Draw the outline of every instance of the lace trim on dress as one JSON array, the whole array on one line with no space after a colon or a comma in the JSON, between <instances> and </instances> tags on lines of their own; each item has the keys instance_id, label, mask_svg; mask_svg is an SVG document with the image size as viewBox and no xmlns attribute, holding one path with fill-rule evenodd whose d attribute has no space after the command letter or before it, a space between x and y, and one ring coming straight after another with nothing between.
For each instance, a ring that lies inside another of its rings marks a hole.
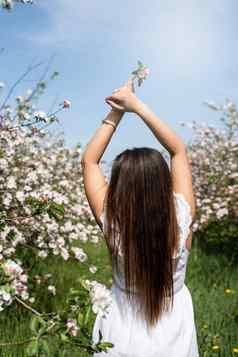
<instances>
[{"instance_id":1,"label":"lace trim on dress","mask_svg":"<svg viewBox=\"0 0 238 357\"><path fill-rule=\"evenodd\" d=\"M182 193L179 193L173 192L175 199L175 205L177 217L179 228L179 245L177 254L174 254L173 258L175 259L179 257L181 254L187 238L190 232L190 226L192 222L191 209L190 205L189 204ZM103 232L104 230L104 206L103 209L102 213L100 217L102 224ZM121 255L121 251L119 248L119 255Z\"/></svg>"},{"instance_id":2,"label":"lace trim on dress","mask_svg":"<svg viewBox=\"0 0 238 357\"><path fill-rule=\"evenodd\" d=\"M192 222L191 208L189 204L182 193L178 193L174 192L175 201L175 205L177 217L179 228L179 238L180 236L179 243L179 248L177 254L174 254L173 258L175 259L179 257L181 255L182 251L183 248L190 232L190 226Z\"/></svg>"}]
</instances>

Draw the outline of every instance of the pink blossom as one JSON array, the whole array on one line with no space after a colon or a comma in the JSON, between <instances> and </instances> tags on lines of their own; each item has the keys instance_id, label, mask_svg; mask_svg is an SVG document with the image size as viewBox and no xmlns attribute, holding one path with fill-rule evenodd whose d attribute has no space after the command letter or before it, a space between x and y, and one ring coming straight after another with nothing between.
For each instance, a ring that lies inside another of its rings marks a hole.
<instances>
[{"instance_id":1,"label":"pink blossom","mask_svg":"<svg viewBox=\"0 0 238 357\"><path fill-rule=\"evenodd\" d=\"M69 108L71 106L71 102L68 100L64 100L63 104L63 108Z\"/></svg>"}]
</instances>

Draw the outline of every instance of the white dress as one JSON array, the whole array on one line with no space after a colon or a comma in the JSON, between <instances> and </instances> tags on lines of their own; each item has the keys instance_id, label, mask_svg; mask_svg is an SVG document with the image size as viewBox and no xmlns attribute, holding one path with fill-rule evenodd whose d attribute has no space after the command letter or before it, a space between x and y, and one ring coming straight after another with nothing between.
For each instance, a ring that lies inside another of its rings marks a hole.
<instances>
[{"instance_id":1,"label":"white dress","mask_svg":"<svg viewBox=\"0 0 238 357\"><path fill-rule=\"evenodd\" d=\"M132 306L127 302L125 294L123 290L124 282L122 270L118 272L112 267L116 282L111 286L112 302L105 317L101 312L97 314L93 329L93 342L97 343L99 339L99 328L103 337L101 342L106 341L114 344L114 348L109 348L107 352L94 353L93 357L197 357L199 356L192 298L189 290L184 283L189 252L185 245L186 240L189 234L189 228L191 221L190 207L182 194L174 193L176 210L180 232L179 252L173 258L178 260L174 275L174 303L172 311L164 312L161 318L150 334L148 334L143 321L135 317ZM104 224L104 210L101 216L102 224Z\"/></svg>"}]
</instances>

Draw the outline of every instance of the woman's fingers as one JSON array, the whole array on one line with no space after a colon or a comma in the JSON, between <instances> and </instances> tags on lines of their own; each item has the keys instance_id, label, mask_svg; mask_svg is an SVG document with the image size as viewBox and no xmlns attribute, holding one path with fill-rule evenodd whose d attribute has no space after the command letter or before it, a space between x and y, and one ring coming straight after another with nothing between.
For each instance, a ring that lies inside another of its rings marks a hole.
<instances>
[{"instance_id":1,"label":"woman's fingers","mask_svg":"<svg viewBox=\"0 0 238 357\"><path fill-rule=\"evenodd\" d=\"M113 101L108 99L106 99L106 103L108 104L113 108L119 110L124 111L124 108L117 104Z\"/></svg>"},{"instance_id":2,"label":"woman's fingers","mask_svg":"<svg viewBox=\"0 0 238 357\"><path fill-rule=\"evenodd\" d=\"M114 101L119 101L120 99L120 95L117 93L115 93L111 95L106 97L105 99L111 100Z\"/></svg>"}]
</instances>

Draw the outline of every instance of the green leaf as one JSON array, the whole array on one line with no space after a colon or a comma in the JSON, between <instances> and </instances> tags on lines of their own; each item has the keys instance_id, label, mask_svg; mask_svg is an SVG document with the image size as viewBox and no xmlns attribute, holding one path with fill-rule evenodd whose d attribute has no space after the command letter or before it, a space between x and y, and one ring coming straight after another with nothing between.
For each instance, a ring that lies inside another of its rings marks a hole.
<instances>
[{"instance_id":1,"label":"green leaf","mask_svg":"<svg viewBox=\"0 0 238 357\"><path fill-rule=\"evenodd\" d=\"M83 324L86 325L87 325L88 322L90 318L90 313L91 315L92 308L91 303L87 308L85 313L84 316L84 320Z\"/></svg>"},{"instance_id":2,"label":"green leaf","mask_svg":"<svg viewBox=\"0 0 238 357\"><path fill-rule=\"evenodd\" d=\"M82 325L84 320L84 316L82 312L79 312L77 317L77 321L80 326Z\"/></svg>"},{"instance_id":3,"label":"green leaf","mask_svg":"<svg viewBox=\"0 0 238 357\"><path fill-rule=\"evenodd\" d=\"M41 333L41 331L43 328L46 329L47 325L45 321L39 316L33 316L30 322L30 328L33 333L37 335L39 333Z\"/></svg>"},{"instance_id":4,"label":"green leaf","mask_svg":"<svg viewBox=\"0 0 238 357\"><path fill-rule=\"evenodd\" d=\"M98 343L98 347L105 351L108 349L106 348L110 348L114 347L114 344L113 344L109 342L104 342L99 344Z\"/></svg>"},{"instance_id":5,"label":"green leaf","mask_svg":"<svg viewBox=\"0 0 238 357\"><path fill-rule=\"evenodd\" d=\"M62 333L61 332L60 337L63 342L66 342L70 339L69 338L66 334Z\"/></svg>"},{"instance_id":6,"label":"green leaf","mask_svg":"<svg viewBox=\"0 0 238 357\"><path fill-rule=\"evenodd\" d=\"M215 183L216 181L216 176L212 175L213 176L209 176L208 179L208 183L211 184Z\"/></svg>"},{"instance_id":7,"label":"green leaf","mask_svg":"<svg viewBox=\"0 0 238 357\"><path fill-rule=\"evenodd\" d=\"M48 343L46 340L41 340L40 343L40 347L42 352L43 352L48 356L50 356L50 351Z\"/></svg>"},{"instance_id":8,"label":"green leaf","mask_svg":"<svg viewBox=\"0 0 238 357\"><path fill-rule=\"evenodd\" d=\"M38 337L40 337L45 334L45 331L46 333L48 326L47 328L47 324L43 325L39 330L38 333Z\"/></svg>"},{"instance_id":9,"label":"green leaf","mask_svg":"<svg viewBox=\"0 0 238 357\"><path fill-rule=\"evenodd\" d=\"M39 329L41 325L41 324L37 316L33 316L30 322L30 327L31 331L35 334L37 334Z\"/></svg>"},{"instance_id":10,"label":"green leaf","mask_svg":"<svg viewBox=\"0 0 238 357\"><path fill-rule=\"evenodd\" d=\"M38 345L38 340L33 340L35 341L31 341L28 346L26 350L27 357L28 356L36 356L38 353L39 343Z\"/></svg>"}]
</instances>

